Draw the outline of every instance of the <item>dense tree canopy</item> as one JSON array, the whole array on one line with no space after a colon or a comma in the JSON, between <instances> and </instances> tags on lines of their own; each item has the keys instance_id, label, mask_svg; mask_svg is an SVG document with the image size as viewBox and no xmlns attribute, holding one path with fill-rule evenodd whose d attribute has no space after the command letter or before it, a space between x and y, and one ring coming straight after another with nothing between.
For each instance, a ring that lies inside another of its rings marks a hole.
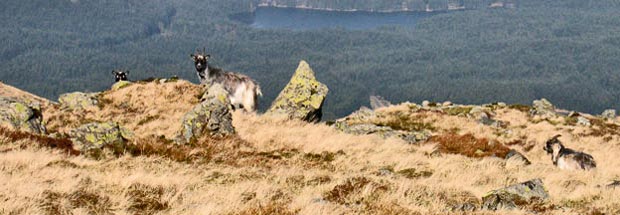
<instances>
[{"instance_id":1,"label":"dense tree canopy","mask_svg":"<svg viewBox=\"0 0 620 215\"><path fill-rule=\"evenodd\" d=\"M72 91L96 91L108 88L113 82L112 69L130 69L132 79L178 75L183 78L197 81L188 55L198 48L207 47L214 64L225 69L243 72L258 80L265 94L261 107L265 109L286 83L300 60L308 60L320 79L331 89L324 111L327 118L342 116L368 103L368 95L381 95L392 101L450 100L461 103L480 103L502 101L513 103L528 103L535 98L546 97L560 107L598 113L604 108L620 108L620 33L619 2L611 0L585 1L522 0L516 9L479 9L439 14L423 20L414 28L389 26L367 30L328 29L305 31L255 29L230 19L231 15L250 11L254 5L248 0L181 0L175 1L153 0L32 0L27 1L7 0L0 2L0 40L4 41L0 49L0 80L40 95L53 99L61 93Z\"/></svg>"}]
</instances>

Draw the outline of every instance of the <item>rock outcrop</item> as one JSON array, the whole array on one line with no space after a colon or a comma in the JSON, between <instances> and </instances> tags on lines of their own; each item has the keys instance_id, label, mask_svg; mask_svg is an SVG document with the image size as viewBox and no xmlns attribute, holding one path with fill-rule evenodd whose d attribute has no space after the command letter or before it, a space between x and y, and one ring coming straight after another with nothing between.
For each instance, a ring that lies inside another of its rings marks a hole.
<instances>
[{"instance_id":1,"label":"rock outcrop","mask_svg":"<svg viewBox=\"0 0 620 215\"><path fill-rule=\"evenodd\" d=\"M83 125L69 132L69 137L73 143L75 149L84 152L90 152L94 150L100 150L107 147L120 148L124 148L127 142L133 135L131 132L121 127L118 123L110 122L105 122L101 123L91 123Z\"/></svg>"},{"instance_id":2,"label":"rock outcrop","mask_svg":"<svg viewBox=\"0 0 620 215\"><path fill-rule=\"evenodd\" d=\"M541 179L532 180L517 184L512 185L505 188L492 191L484 196L482 199L483 203L482 208L487 210L510 209L514 209L535 203L539 203L549 198L549 196L545 188Z\"/></svg>"},{"instance_id":3,"label":"rock outcrop","mask_svg":"<svg viewBox=\"0 0 620 215\"><path fill-rule=\"evenodd\" d=\"M46 134L46 129L42 122L43 118L41 112L41 107L35 104L28 104L22 101L16 99L0 97L0 126L3 126L14 129L38 134Z\"/></svg>"},{"instance_id":4,"label":"rock outcrop","mask_svg":"<svg viewBox=\"0 0 620 215\"><path fill-rule=\"evenodd\" d=\"M221 137L236 133L232 124L232 116L231 112L232 108L227 91L219 84L212 84L205 94L201 103L197 105L189 112L184 115L182 122L182 128L180 136L176 141L180 144L189 143L194 140L203 136L204 135L208 135L216 137Z\"/></svg>"},{"instance_id":5,"label":"rock outcrop","mask_svg":"<svg viewBox=\"0 0 620 215\"><path fill-rule=\"evenodd\" d=\"M97 93L90 93L76 92L71 93L63 94L59 96L59 101L61 108L71 110L81 110L91 108L97 106L99 102L97 98L99 94Z\"/></svg>"},{"instance_id":6,"label":"rock outcrop","mask_svg":"<svg viewBox=\"0 0 620 215\"><path fill-rule=\"evenodd\" d=\"M430 131L426 130L413 131L407 130L399 130L388 126L378 125L372 121L376 119L377 115L374 111L366 107L362 107L361 109L344 118L338 120L334 123L333 127L338 130L348 134L361 135L376 134L383 138L397 137L402 139L408 143L412 144L428 140L432 135Z\"/></svg>"},{"instance_id":7,"label":"rock outcrop","mask_svg":"<svg viewBox=\"0 0 620 215\"><path fill-rule=\"evenodd\" d=\"M555 106L550 102L543 98L542 99L533 101L533 106L531 111L530 114L539 116L544 119L548 119L557 116L557 114L555 110Z\"/></svg>"},{"instance_id":8,"label":"rock outcrop","mask_svg":"<svg viewBox=\"0 0 620 215\"><path fill-rule=\"evenodd\" d=\"M322 106L329 90L326 85L316 80L313 70L310 67L305 61L301 61L295 73L289 82L272 104L271 108L268 110L267 114L282 115L288 116L291 119L297 119L312 122L317 122L321 120L322 116Z\"/></svg>"}]
</instances>

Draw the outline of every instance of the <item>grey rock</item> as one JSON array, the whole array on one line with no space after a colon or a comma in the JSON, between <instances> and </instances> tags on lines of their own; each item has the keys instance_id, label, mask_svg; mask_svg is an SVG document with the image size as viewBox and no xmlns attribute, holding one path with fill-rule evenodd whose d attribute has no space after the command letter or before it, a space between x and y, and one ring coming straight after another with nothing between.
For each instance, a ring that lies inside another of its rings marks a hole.
<instances>
[{"instance_id":1,"label":"grey rock","mask_svg":"<svg viewBox=\"0 0 620 215\"><path fill-rule=\"evenodd\" d=\"M81 110L89 108L97 107L99 102L97 97L100 94L96 93L91 93L75 92L71 93L63 94L59 96L59 101L61 108L65 109L74 110Z\"/></svg>"},{"instance_id":2,"label":"grey rock","mask_svg":"<svg viewBox=\"0 0 620 215\"><path fill-rule=\"evenodd\" d=\"M427 131L403 131L395 130L387 126L379 126L374 124L368 123L353 124L349 125L347 121L338 121L333 125L336 129L349 134L360 135L376 134L383 138L397 137L402 139L411 144L416 143L427 140L431 137L431 133Z\"/></svg>"},{"instance_id":3,"label":"grey rock","mask_svg":"<svg viewBox=\"0 0 620 215\"><path fill-rule=\"evenodd\" d=\"M41 109L40 105L35 103L29 104L23 101L16 99L10 98L0 97L0 126L11 128L22 131L39 134L44 134L47 132L45 127L42 122L43 118Z\"/></svg>"},{"instance_id":4,"label":"grey rock","mask_svg":"<svg viewBox=\"0 0 620 215\"><path fill-rule=\"evenodd\" d=\"M603 118L613 120L615 120L616 116L616 110L612 109L608 109L602 112L604 113L601 114Z\"/></svg>"},{"instance_id":5,"label":"grey rock","mask_svg":"<svg viewBox=\"0 0 620 215\"><path fill-rule=\"evenodd\" d=\"M489 192L488 194L482 197L482 208L486 210L511 209L521 208L521 207L535 203L539 203L548 199L549 195L546 190L541 179L536 179L528 181L522 183L516 184L500 189Z\"/></svg>"},{"instance_id":6,"label":"grey rock","mask_svg":"<svg viewBox=\"0 0 620 215\"><path fill-rule=\"evenodd\" d=\"M285 115L292 119L297 119L312 122L317 122L321 120L322 116L322 106L329 90L326 85L316 80L314 72L305 61L301 61L295 73L289 82L273 102L266 114Z\"/></svg>"},{"instance_id":7,"label":"grey rock","mask_svg":"<svg viewBox=\"0 0 620 215\"><path fill-rule=\"evenodd\" d=\"M533 101L533 107L530 113L532 115L536 115L541 116L541 117L546 119L555 117L557 114L555 110L555 106L550 102L543 98L542 99Z\"/></svg>"},{"instance_id":8,"label":"grey rock","mask_svg":"<svg viewBox=\"0 0 620 215\"><path fill-rule=\"evenodd\" d=\"M123 148L126 146L127 140L134 136L131 132L123 128L119 124L112 122L105 122L103 123L91 123L83 125L69 132L69 136L74 145L75 149L84 152L96 150L100 150L106 147Z\"/></svg>"},{"instance_id":9,"label":"grey rock","mask_svg":"<svg viewBox=\"0 0 620 215\"><path fill-rule=\"evenodd\" d=\"M578 116L577 119L577 123L578 125L587 126L587 127L591 126L591 121L586 118L582 116Z\"/></svg>"},{"instance_id":10,"label":"grey rock","mask_svg":"<svg viewBox=\"0 0 620 215\"><path fill-rule=\"evenodd\" d=\"M375 110L379 108L388 107L392 105L389 101L385 100L383 97L379 96L370 96L369 101L370 99L370 105L373 110Z\"/></svg>"},{"instance_id":11,"label":"grey rock","mask_svg":"<svg viewBox=\"0 0 620 215\"><path fill-rule=\"evenodd\" d=\"M174 140L179 144L189 143L205 135L209 135L215 137L224 137L235 133L235 129L232 125L232 116L231 112L232 108L227 91L219 84L212 84L203 97L203 101L197 105L190 111L184 115L182 122L182 128L180 136Z\"/></svg>"}]
</instances>

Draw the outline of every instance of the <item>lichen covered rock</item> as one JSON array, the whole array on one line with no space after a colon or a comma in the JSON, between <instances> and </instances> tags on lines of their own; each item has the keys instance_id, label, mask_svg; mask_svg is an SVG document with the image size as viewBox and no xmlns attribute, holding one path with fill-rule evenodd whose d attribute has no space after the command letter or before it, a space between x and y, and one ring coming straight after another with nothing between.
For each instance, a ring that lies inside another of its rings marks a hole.
<instances>
[{"instance_id":1,"label":"lichen covered rock","mask_svg":"<svg viewBox=\"0 0 620 215\"><path fill-rule=\"evenodd\" d=\"M380 126L370 123L350 124L346 121L337 121L334 125L335 128L345 133L357 135L365 135L374 134L378 135L383 138L388 138L393 137L400 138L407 142L411 144L416 143L427 140L431 137L431 133L427 131L406 131L396 130L390 127L386 126Z\"/></svg>"},{"instance_id":2,"label":"lichen covered rock","mask_svg":"<svg viewBox=\"0 0 620 215\"><path fill-rule=\"evenodd\" d=\"M76 150L83 152L88 152L94 150L100 150L106 147L122 148L133 135L131 132L121 127L118 123L110 122L105 122L101 123L91 123L83 125L69 132L69 137L73 143Z\"/></svg>"},{"instance_id":3,"label":"lichen covered rock","mask_svg":"<svg viewBox=\"0 0 620 215\"><path fill-rule=\"evenodd\" d=\"M116 90L121 89L128 86L132 84L132 82L126 81L119 81L115 83L111 88L112 90Z\"/></svg>"},{"instance_id":4,"label":"lichen covered rock","mask_svg":"<svg viewBox=\"0 0 620 215\"><path fill-rule=\"evenodd\" d=\"M236 133L232 124L232 116L231 111L232 107L226 90L219 84L212 84L203 97L203 101L195 107L183 117L181 134L179 139L178 137L179 144L188 143L204 135L208 135L216 137L221 137Z\"/></svg>"},{"instance_id":5,"label":"lichen covered rock","mask_svg":"<svg viewBox=\"0 0 620 215\"><path fill-rule=\"evenodd\" d=\"M317 122L321 120L322 116L322 107L328 92L327 86L316 80L313 70L310 67L305 61L301 61L295 73L285 88L281 92L277 98L275 99L267 113L270 114L281 114L286 115L291 119L297 119L312 122Z\"/></svg>"},{"instance_id":6,"label":"lichen covered rock","mask_svg":"<svg viewBox=\"0 0 620 215\"><path fill-rule=\"evenodd\" d=\"M487 210L510 209L518 208L535 203L539 203L549 198L549 196L540 178L516 184L504 188L492 191L484 196L482 199L483 203L482 208Z\"/></svg>"},{"instance_id":7,"label":"lichen covered rock","mask_svg":"<svg viewBox=\"0 0 620 215\"><path fill-rule=\"evenodd\" d=\"M42 118L41 109L39 105L35 104L28 104L19 100L15 99L0 97L0 126L11 128L18 130L23 131L39 134L46 134L46 129L42 122Z\"/></svg>"},{"instance_id":8,"label":"lichen covered rock","mask_svg":"<svg viewBox=\"0 0 620 215\"><path fill-rule=\"evenodd\" d=\"M557 114L555 110L555 106L550 102L544 98L541 98L543 99L533 101L533 105L532 109L530 113L532 115L536 115L540 116L545 119L552 118L556 116L557 116Z\"/></svg>"},{"instance_id":9,"label":"lichen covered rock","mask_svg":"<svg viewBox=\"0 0 620 215\"><path fill-rule=\"evenodd\" d=\"M99 102L97 98L99 94L97 93L91 93L75 92L73 93L69 93L60 95L59 100L60 105L63 109L76 110L89 109L87 108L97 107Z\"/></svg>"}]
</instances>

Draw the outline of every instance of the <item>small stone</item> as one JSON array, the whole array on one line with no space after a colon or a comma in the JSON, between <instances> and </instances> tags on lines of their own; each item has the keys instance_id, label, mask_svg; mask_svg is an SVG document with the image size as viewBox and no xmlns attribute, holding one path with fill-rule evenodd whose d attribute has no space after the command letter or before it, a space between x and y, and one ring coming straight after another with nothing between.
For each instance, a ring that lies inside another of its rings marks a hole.
<instances>
[{"instance_id":1,"label":"small stone","mask_svg":"<svg viewBox=\"0 0 620 215\"><path fill-rule=\"evenodd\" d=\"M446 101L442 103L442 106L445 107L449 107L453 105L454 104L450 101Z\"/></svg>"},{"instance_id":2,"label":"small stone","mask_svg":"<svg viewBox=\"0 0 620 215\"><path fill-rule=\"evenodd\" d=\"M586 118L582 116L578 116L580 117L577 117L577 124L580 125L588 127L591 126L591 121Z\"/></svg>"},{"instance_id":3,"label":"small stone","mask_svg":"<svg viewBox=\"0 0 620 215\"><path fill-rule=\"evenodd\" d=\"M616 110L612 109L608 109L602 112L604 113L601 114L604 119L615 120L616 116Z\"/></svg>"},{"instance_id":4,"label":"small stone","mask_svg":"<svg viewBox=\"0 0 620 215\"><path fill-rule=\"evenodd\" d=\"M427 100L425 100L421 103L422 107L429 107L430 106L430 102Z\"/></svg>"}]
</instances>

